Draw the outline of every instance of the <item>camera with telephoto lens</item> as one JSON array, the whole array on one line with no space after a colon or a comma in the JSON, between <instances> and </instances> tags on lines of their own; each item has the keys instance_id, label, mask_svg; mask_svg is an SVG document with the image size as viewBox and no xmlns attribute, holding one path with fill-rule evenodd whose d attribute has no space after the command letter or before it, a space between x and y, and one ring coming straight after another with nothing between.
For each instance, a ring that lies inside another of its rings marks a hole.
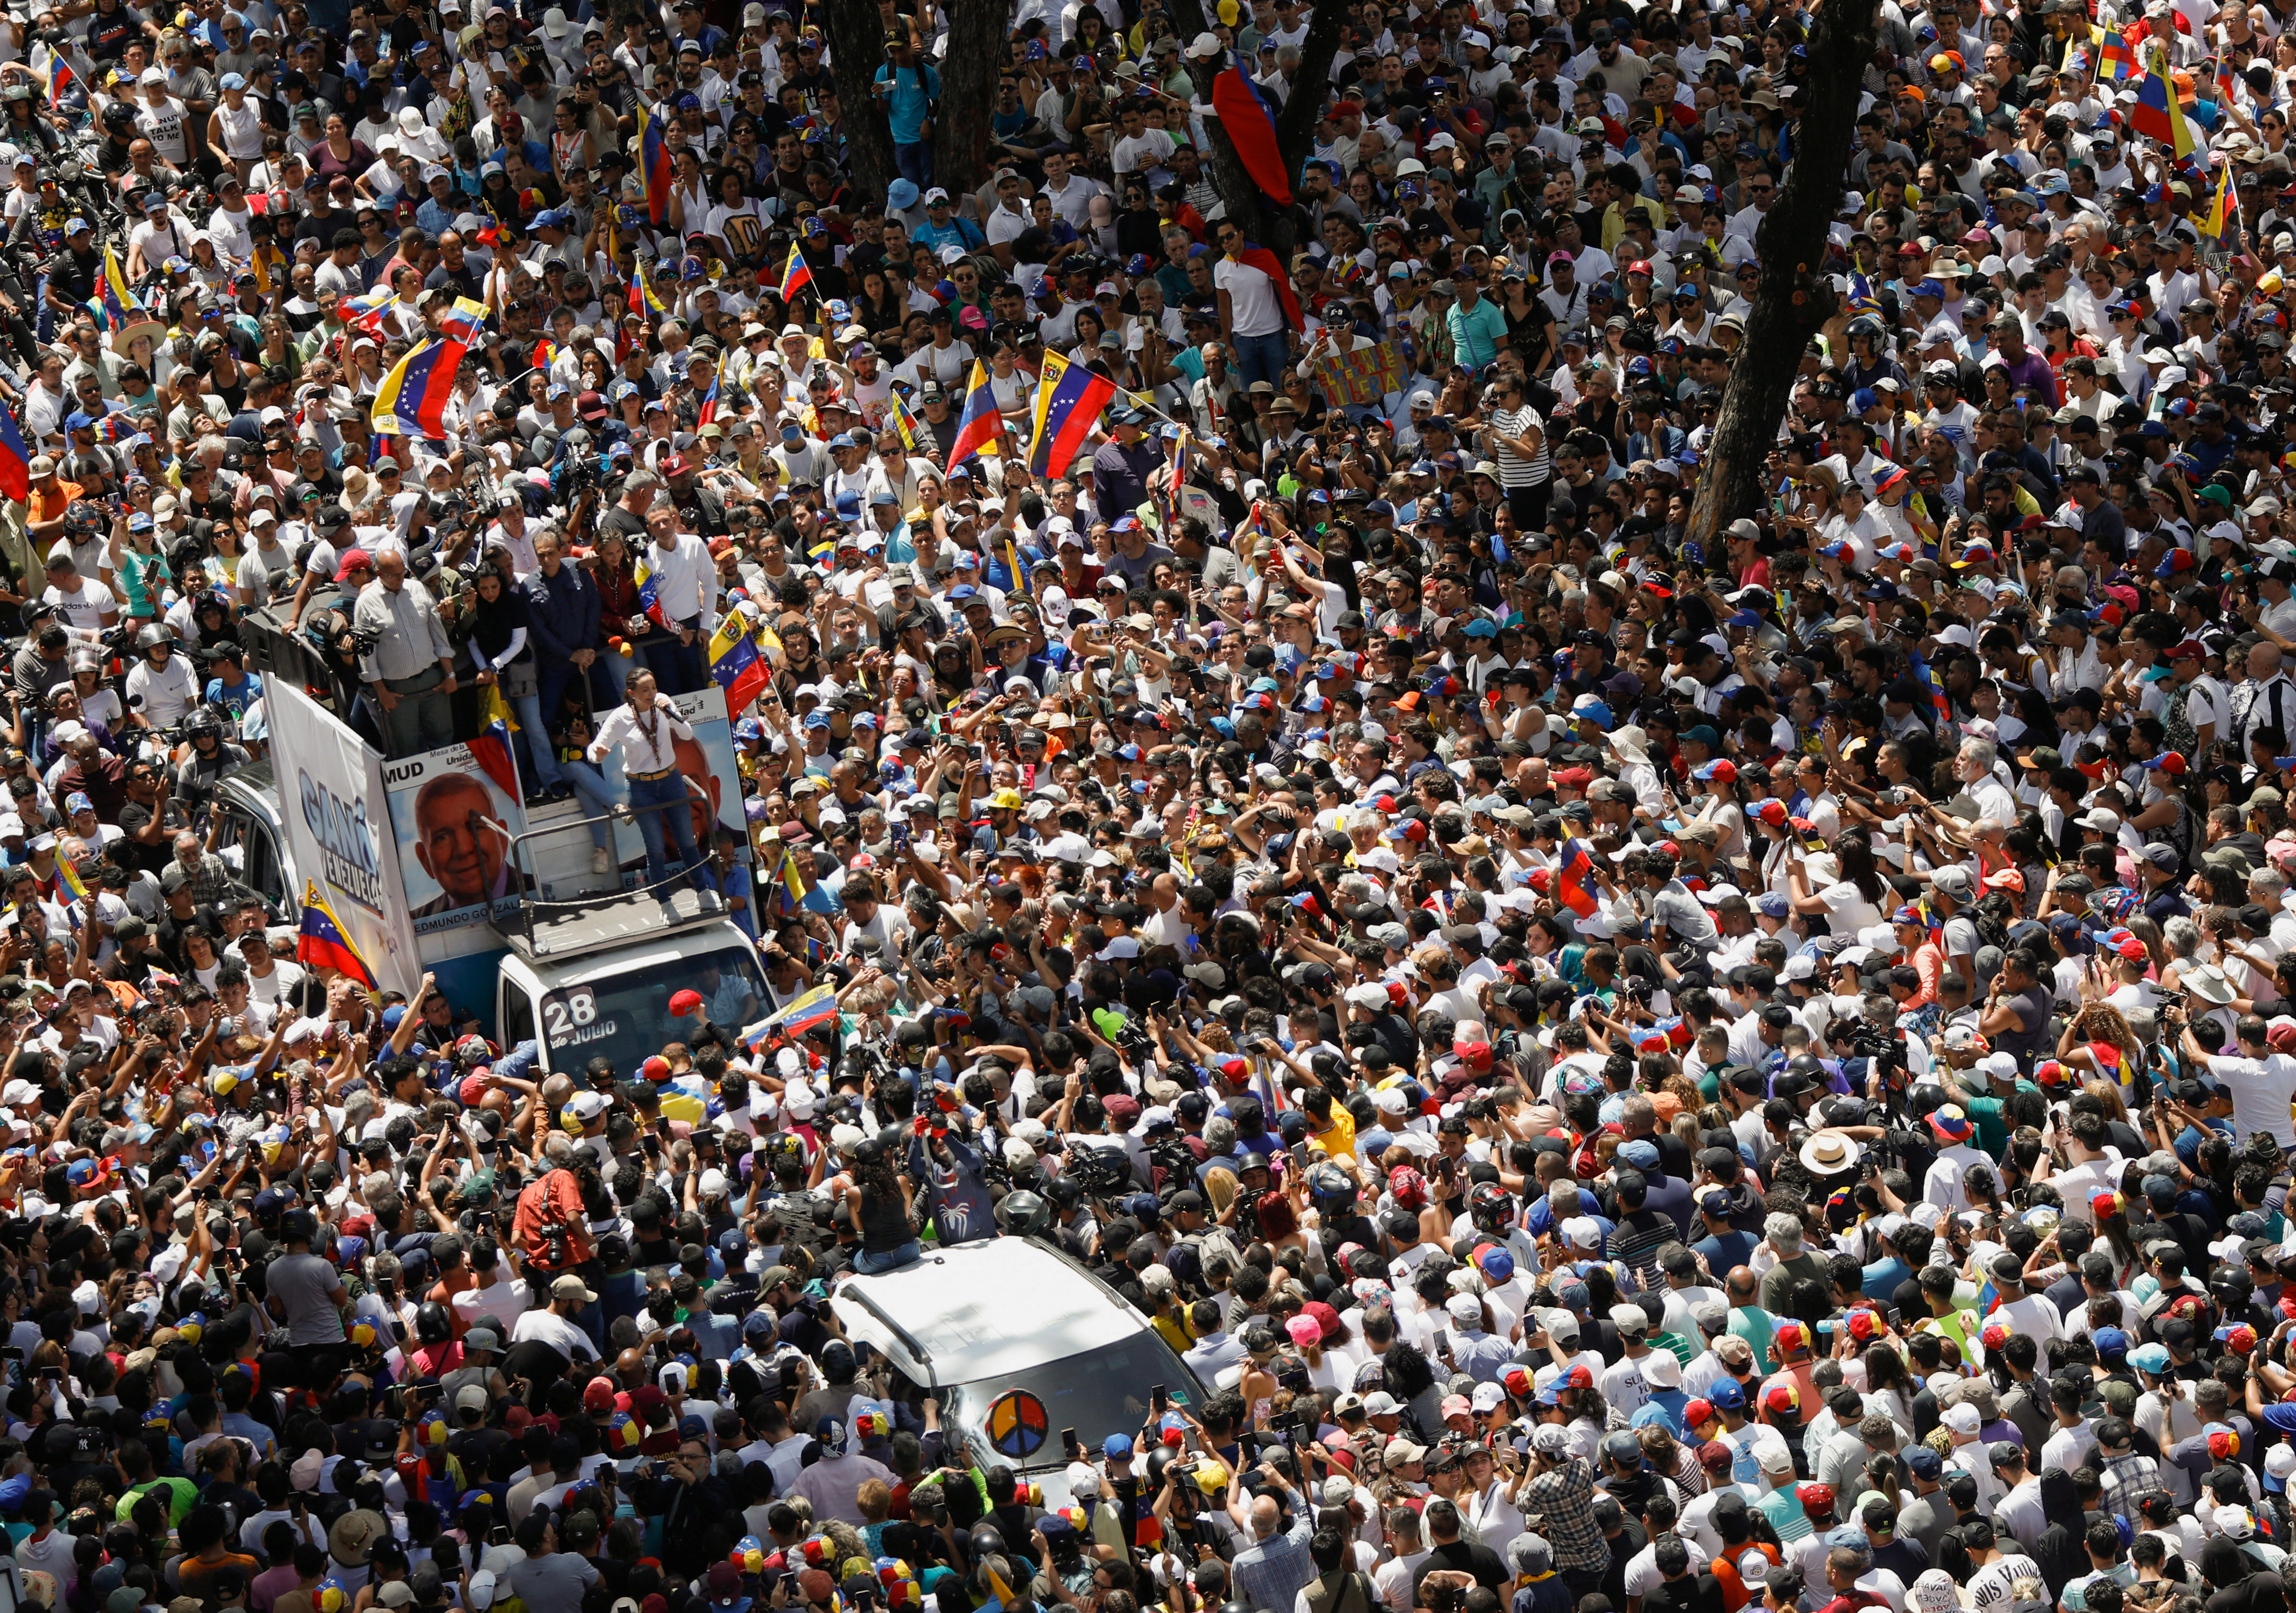
<instances>
[{"instance_id":1,"label":"camera with telephoto lens","mask_svg":"<svg viewBox=\"0 0 2296 1613\"><path fill-rule=\"evenodd\" d=\"M1869 1069L1882 1075L1885 1085L1893 1089L1903 1086L1906 1069L1902 1034L1894 1028L1876 1027L1860 1018L1847 1036L1854 1056L1867 1059Z\"/></svg>"}]
</instances>

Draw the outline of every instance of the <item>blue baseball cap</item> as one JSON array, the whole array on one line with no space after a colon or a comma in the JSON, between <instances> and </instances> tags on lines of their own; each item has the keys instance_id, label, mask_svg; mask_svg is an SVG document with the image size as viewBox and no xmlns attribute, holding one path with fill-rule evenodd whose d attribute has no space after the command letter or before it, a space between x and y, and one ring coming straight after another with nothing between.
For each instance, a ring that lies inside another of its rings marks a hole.
<instances>
[{"instance_id":1,"label":"blue baseball cap","mask_svg":"<svg viewBox=\"0 0 2296 1613\"><path fill-rule=\"evenodd\" d=\"M1743 1388L1734 1380L1726 1377L1720 1379L1707 1390L1704 1396L1717 1410L1734 1411L1742 1410L1746 1402Z\"/></svg>"}]
</instances>

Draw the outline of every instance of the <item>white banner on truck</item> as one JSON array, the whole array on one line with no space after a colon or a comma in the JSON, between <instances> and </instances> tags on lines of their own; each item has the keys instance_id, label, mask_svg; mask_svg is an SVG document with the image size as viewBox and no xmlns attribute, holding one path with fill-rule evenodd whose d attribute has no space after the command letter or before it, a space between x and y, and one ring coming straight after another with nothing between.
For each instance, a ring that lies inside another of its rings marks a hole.
<instances>
[{"instance_id":1,"label":"white banner on truck","mask_svg":"<svg viewBox=\"0 0 2296 1613\"><path fill-rule=\"evenodd\" d=\"M381 757L295 687L276 681L266 691L282 813L298 880L318 880L339 921L384 988L411 994L420 983L422 970L397 862L383 782Z\"/></svg>"}]
</instances>

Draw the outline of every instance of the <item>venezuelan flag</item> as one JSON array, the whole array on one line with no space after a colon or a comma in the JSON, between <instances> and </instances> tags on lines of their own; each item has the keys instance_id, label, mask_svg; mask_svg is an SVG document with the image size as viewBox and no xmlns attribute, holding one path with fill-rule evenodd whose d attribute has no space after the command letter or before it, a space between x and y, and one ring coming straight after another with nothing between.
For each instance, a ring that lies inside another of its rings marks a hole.
<instances>
[{"instance_id":1,"label":"venezuelan flag","mask_svg":"<svg viewBox=\"0 0 2296 1613\"><path fill-rule=\"evenodd\" d=\"M799 291L813 283L810 269L797 247L793 243L778 288L779 295L785 303L791 301Z\"/></svg>"},{"instance_id":2,"label":"venezuelan flag","mask_svg":"<svg viewBox=\"0 0 2296 1613\"><path fill-rule=\"evenodd\" d=\"M741 1039L752 1052L778 1036L794 1036L836 1014L836 987L827 984L814 987L793 1002L744 1029Z\"/></svg>"},{"instance_id":3,"label":"venezuelan flag","mask_svg":"<svg viewBox=\"0 0 2296 1613\"><path fill-rule=\"evenodd\" d=\"M462 359L488 315L484 303L461 298L441 321L439 334L413 348L386 377L374 396L369 416L373 430L436 439L444 437L444 418Z\"/></svg>"},{"instance_id":4,"label":"venezuelan flag","mask_svg":"<svg viewBox=\"0 0 2296 1613\"><path fill-rule=\"evenodd\" d=\"M104 257L104 273L99 293L107 329L114 332L125 325L131 317L144 314L144 307L127 283L114 249L106 246Z\"/></svg>"},{"instance_id":5,"label":"venezuelan flag","mask_svg":"<svg viewBox=\"0 0 2296 1613\"><path fill-rule=\"evenodd\" d=\"M476 340L488 316L488 309L483 302L465 298L458 298L448 313L442 317L439 333L443 340L466 346Z\"/></svg>"},{"instance_id":6,"label":"venezuelan flag","mask_svg":"<svg viewBox=\"0 0 2296 1613\"><path fill-rule=\"evenodd\" d=\"M342 299L337 307L346 326L352 330L379 331L383 315L398 302L398 295L387 286L382 286L354 298Z\"/></svg>"},{"instance_id":7,"label":"venezuelan flag","mask_svg":"<svg viewBox=\"0 0 2296 1613\"><path fill-rule=\"evenodd\" d=\"M2210 207L2199 226L2202 232L2215 239L2221 240L2237 211L2230 161L2226 161L2220 166Z\"/></svg>"},{"instance_id":8,"label":"venezuelan flag","mask_svg":"<svg viewBox=\"0 0 2296 1613\"><path fill-rule=\"evenodd\" d=\"M2149 69L2136 83L2136 100L2128 113L2128 124L2133 132L2169 146L2173 157L2182 159L2194 149L2187 121L2183 117L2165 57L2156 47L2151 56Z\"/></svg>"},{"instance_id":9,"label":"venezuelan flag","mask_svg":"<svg viewBox=\"0 0 2296 1613\"><path fill-rule=\"evenodd\" d=\"M1853 272L1850 275L1847 305L1853 316L1866 315L1880 318L1883 310L1866 277L1861 273Z\"/></svg>"},{"instance_id":10,"label":"venezuelan flag","mask_svg":"<svg viewBox=\"0 0 2296 1613\"><path fill-rule=\"evenodd\" d=\"M59 888L73 901L85 901L89 895L86 887L72 860L59 855L56 864Z\"/></svg>"},{"instance_id":11,"label":"venezuelan flag","mask_svg":"<svg viewBox=\"0 0 2296 1613\"><path fill-rule=\"evenodd\" d=\"M912 452L917 451L923 438L923 430L920 423L898 390L889 396L889 414L904 446Z\"/></svg>"},{"instance_id":12,"label":"venezuelan flag","mask_svg":"<svg viewBox=\"0 0 2296 1613\"><path fill-rule=\"evenodd\" d=\"M1250 176L1270 197L1288 208L1293 200L1289 175L1282 155L1276 126L1277 106L1271 94L1239 68L1231 68L1213 78L1212 98L1219 120Z\"/></svg>"},{"instance_id":13,"label":"venezuelan flag","mask_svg":"<svg viewBox=\"0 0 2296 1613\"><path fill-rule=\"evenodd\" d=\"M673 182L672 161L657 120L649 115L647 108L640 102L636 113L640 133L641 169L645 185L647 211L651 221L657 225L664 224Z\"/></svg>"},{"instance_id":14,"label":"venezuelan flag","mask_svg":"<svg viewBox=\"0 0 2296 1613\"><path fill-rule=\"evenodd\" d=\"M308 880L297 945L297 962L308 966L334 970L373 991L377 980L332 912L316 882Z\"/></svg>"},{"instance_id":15,"label":"venezuelan flag","mask_svg":"<svg viewBox=\"0 0 2296 1613\"><path fill-rule=\"evenodd\" d=\"M1598 907L1593 864L1586 847L1574 839L1565 839L1559 855L1554 880L1554 898L1580 917L1593 916Z\"/></svg>"},{"instance_id":16,"label":"venezuelan flag","mask_svg":"<svg viewBox=\"0 0 2296 1613\"><path fill-rule=\"evenodd\" d=\"M1118 390L1114 382L1046 350L1033 412L1030 470L1045 478L1063 475L1084 449L1092 430Z\"/></svg>"},{"instance_id":17,"label":"venezuelan flag","mask_svg":"<svg viewBox=\"0 0 2296 1613\"><path fill-rule=\"evenodd\" d=\"M29 490L29 454L15 415L4 401L0 401L0 495L20 504L27 503Z\"/></svg>"},{"instance_id":18,"label":"venezuelan flag","mask_svg":"<svg viewBox=\"0 0 2296 1613\"><path fill-rule=\"evenodd\" d=\"M1004 435L1004 425L986 364L977 359L972 368L966 401L960 421L958 434L948 453L947 469L951 469L982 454L997 454Z\"/></svg>"},{"instance_id":19,"label":"venezuelan flag","mask_svg":"<svg viewBox=\"0 0 2296 1613\"><path fill-rule=\"evenodd\" d=\"M725 690L728 711L738 719L770 679L771 670L750 631L748 620L740 610L728 612L722 619L709 644L710 675Z\"/></svg>"},{"instance_id":20,"label":"venezuelan flag","mask_svg":"<svg viewBox=\"0 0 2296 1613\"><path fill-rule=\"evenodd\" d=\"M697 429L713 423L716 418L719 395L719 379L714 371L709 389L701 399L697 418Z\"/></svg>"},{"instance_id":21,"label":"venezuelan flag","mask_svg":"<svg viewBox=\"0 0 2296 1613\"><path fill-rule=\"evenodd\" d=\"M672 627L673 624L660 601L658 584L653 569L641 553L634 572L637 596L644 614L655 626L667 630Z\"/></svg>"},{"instance_id":22,"label":"venezuelan flag","mask_svg":"<svg viewBox=\"0 0 2296 1613\"><path fill-rule=\"evenodd\" d=\"M433 338L411 349L388 374L374 396L370 418L373 430L439 440L445 436L444 415L464 350L462 344Z\"/></svg>"},{"instance_id":23,"label":"venezuelan flag","mask_svg":"<svg viewBox=\"0 0 2296 1613\"><path fill-rule=\"evenodd\" d=\"M48 96L51 106L60 106L63 98L78 82L78 78L61 53L52 51L47 70L49 87Z\"/></svg>"},{"instance_id":24,"label":"venezuelan flag","mask_svg":"<svg viewBox=\"0 0 2296 1613\"><path fill-rule=\"evenodd\" d=\"M558 354L557 345L551 339L545 336L537 340L532 353L530 362L532 369L543 371L546 375Z\"/></svg>"},{"instance_id":25,"label":"venezuelan flag","mask_svg":"<svg viewBox=\"0 0 2296 1613\"><path fill-rule=\"evenodd\" d=\"M781 877L792 908L802 905L807 894L801 872L797 864L794 850L785 847L782 860Z\"/></svg>"}]
</instances>

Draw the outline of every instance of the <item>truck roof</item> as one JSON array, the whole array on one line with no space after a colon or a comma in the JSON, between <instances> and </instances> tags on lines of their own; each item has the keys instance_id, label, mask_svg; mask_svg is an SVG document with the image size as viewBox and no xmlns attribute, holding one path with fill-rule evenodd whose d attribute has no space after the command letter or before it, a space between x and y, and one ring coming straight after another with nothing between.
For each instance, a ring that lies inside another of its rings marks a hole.
<instances>
[{"instance_id":1,"label":"truck roof","mask_svg":"<svg viewBox=\"0 0 2296 1613\"><path fill-rule=\"evenodd\" d=\"M567 957L682 930L731 925L728 911L720 901L705 900L701 893L683 888L668 892L594 893L573 903L523 899L517 917L496 920L496 927L511 948L528 962ZM673 962L685 954L676 947L663 949L665 961Z\"/></svg>"},{"instance_id":2,"label":"truck roof","mask_svg":"<svg viewBox=\"0 0 2296 1613\"><path fill-rule=\"evenodd\" d=\"M917 1382L944 1384L977 1382L1127 1339L1142 1331L1145 1320L1085 1268L1043 1244L1019 1237L1001 1237L931 1251L913 1265L879 1275L849 1277L837 1290L836 1302L847 1317L860 1306L893 1336L895 1360Z\"/></svg>"}]
</instances>

